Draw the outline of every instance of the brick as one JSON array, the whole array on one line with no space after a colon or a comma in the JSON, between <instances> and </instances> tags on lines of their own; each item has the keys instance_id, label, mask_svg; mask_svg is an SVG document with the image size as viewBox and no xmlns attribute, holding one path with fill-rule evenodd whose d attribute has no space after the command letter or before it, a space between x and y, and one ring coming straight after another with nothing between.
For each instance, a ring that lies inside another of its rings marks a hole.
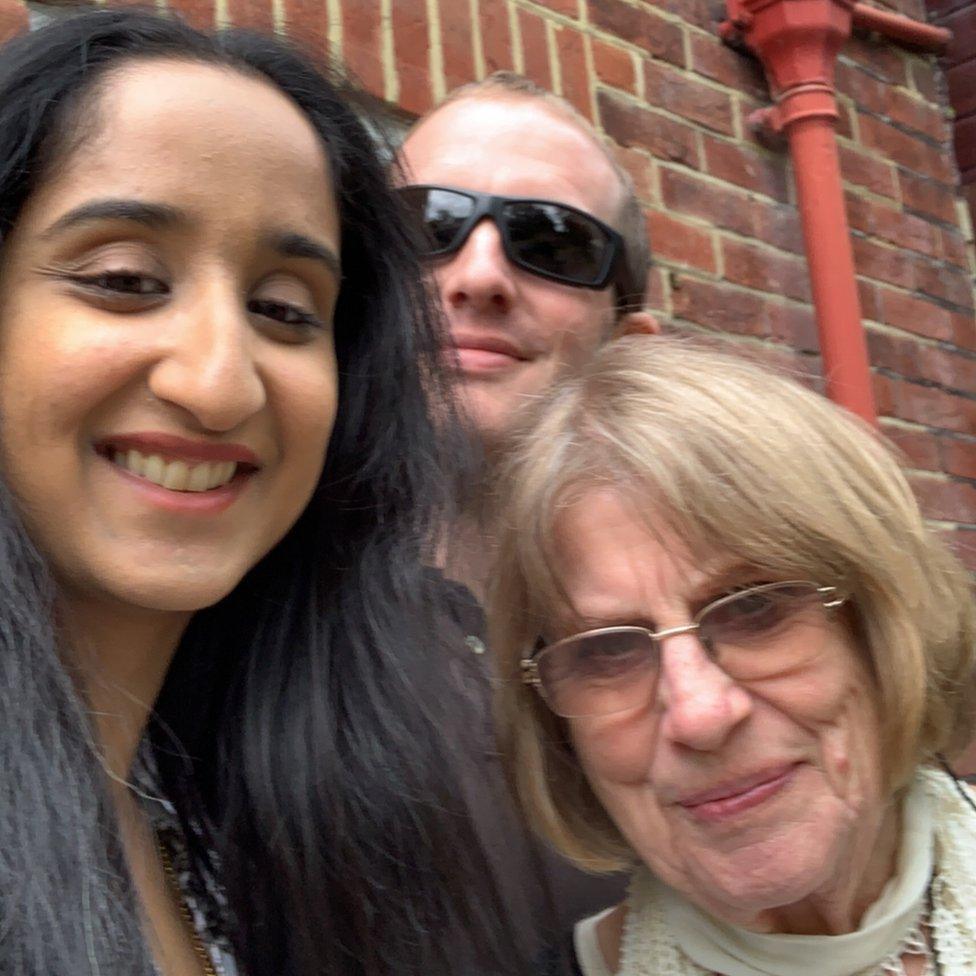
<instances>
[{"instance_id":1,"label":"brick","mask_svg":"<svg viewBox=\"0 0 976 976\"><path fill-rule=\"evenodd\" d=\"M731 98L724 92L694 79L691 75L681 73L658 62L647 60L644 66L645 97L653 104L725 135L733 135L735 131Z\"/></svg>"},{"instance_id":2,"label":"brick","mask_svg":"<svg viewBox=\"0 0 976 976\"><path fill-rule=\"evenodd\" d=\"M661 211L650 211L647 215L647 226L656 259L695 268L713 274L717 271L714 246L711 231L682 222Z\"/></svg>"},{"instance_id":3,"label":"brick","mask_svg":"<svg viewBox=\"0 0 976 976\"><path fill-rule=\"evenodd\" d=\"M579 14L579 5L578 0L535 0L536 3L555 12L571 18L578 18Z\"/></svg>"},{"instance_id":4,"label":"brick","mask_svg":"<svg viewBox=\"0 0 976 976\"><path fill-rule=\"evenodd\" d=\"M4 0L0 5L0 43L5 42L20 34L25 33L29 30L29 15L25 4L14 0Z\"/></svg>"},{"instance_id":5,"label":"brick","mask_svg":"<svg viewBox=\"0 0 976 976\"><path fill-rule=\"evenodd\" d=\"M708 173L731 184L784 202L788 200L787 179L787 166L785 157L768 155L756 148L716 138L705 134L702 141L705 160L705 168Z\"/></svg>"},{"instance_id":6,"label":"brick","mask_svg":"<svg viewBox=\"0 0 976 976\"><path fill-rule=\"evenodd\" d=\"M696 73L727 86L749 94L755 98L768 101L769 92L762 66L758 60L733 50L721 42L716 35L690 34L691 67Z\"/></svg>"},{"instance_id":7,"label":"brick","mask_svg":"<svg viewBox=\"0 0 976 976\"><path fill-rule=\"evenodd\" d=\"M676 162L696 168L700 166L696 133L690 126L645 108L622 100L608 92L600 91L597 96L598 108L604 131L621 146L644 148L659 158Z\"/></svg>"},{"instance_id":8,"label":"brick","mask_svg":"<svg viewBox=\"0 0 976 976\"><path fill-rule=\"evenodd\" d=\"M919 98L913 98L905 89L890 89L888 94L887 115L894 121L907 128L920 133L937 142L946 143L950 136L950 129L940 107L934 106Z\"/></svg>"},{"instance_id":9,"label":"brick","mask_svg":"<svg viewBox=\"0 0 976 976\"><path fill-rule=\"evenodd\" d=\"M672 303L674 316L720 332L763 337L768 336L767 301L757 294L740 290L719 282L709 282L683 275L676 275L673 282Z\"/></svg>"},{"instance_id":10,"label":"brick","mask_svg":"<svg viewBox=\"0 0 976 976\"><path fill-rule=\"evenodd\" d=\"M313 10L314 0L286 0L285 9L286 24L300 26L303 46L320 55L325 51L324 41L319 47L315 46L318 16L304 16L304 12ZM194 27L200 30L212 30L215 25L215 0L169 0L168 9Z\"/></svg>"},{"instance_id":11,"label":"brick","mask_svg":"<svg viewBox=\"0 0 976 976\"><path fill-rule=\"evenodd\" d=\"M970 435L976 432L976 400L951 394L937 388L874 374L874 385L876 396L885 408L878 411L898 418L933 427Z\"/></svg>"},{"instance_id":12,"label":"brick","mask_svg":"<svg viewBox=\"0 0 976 976\"><path fill-rule=\"evenodd\" d=\"M857 274L909 289L914 287L914 268L910 257L899 249L875 243L857 235L853 235L851 240Z\"/></svg>"},{"instance_id":13,"label":"brick","mask_svg":"<svg viewBox=\"0 0 976 976\"><path fill-rule=\"evenodd\" d=\"M918 360L917 371L922 377L938 384L944 388L961 392L976 392L976 359L969 357L931 345L923 345L918 348Z\"/></svg>"},{"instance_id":14,"label":"brick","mask_svg":"<svg viewBox=\"0 0 976 976\"><path fill-rule=\"evenodd\" d=\"M957 438L942 438L938 443L941 464L944 471L955 476L976 480L976 441Z\"/></svg>"},{"instance_id":15,"label":"brick","mask_svg":"<svg viewBox=\"0 0 976 976\"><path fill-rule=\"evenodd\" d=\"M956 198L954 191L933 180L903 170L898 173L898 180L905 209L935 218L949 224L955 224L957 219L955 202Z\"/></svg>"},{"instance_id":16,"label":"brick","mask_svg":"<svg viewBox=\"0 0 976 976\"><path fill-rule=\"evenodd\" d=\"M683 41L681 28L677 24L662 17L653 10L635 6L622 0L588 0L588 14L590 23L597 28L638 47L655 57L681 67L685 66Z\"/></svg>"},{"instance_id":17,"label":"brick","mask_svg":"<svg viewBox=\"0 0 976 976\"><path fill-rule=\"evenodd\" d=\"M957 229L947 229L943 228L941 233L942 251L945 261L957 267L961 268L968 273L972 267L971 258L971 249L963 235Z\"/></svg>"},{"instance_id":18,"label":"brick","mask_svg":"<svg viewBox=\"0 0 976 976\"><path fill-rule=\"evenodd\" d=\"M877 237L899 246L933 257L941 257L941 234L938 228L918 217L905 213L896 207L878 203L860 195L849 193L847 197L847 213L850 227L870 236Z\"/></svg>"},{"instance_id":19,"label":"brick","mask_svg":"<svg viewBox=\"0 0 976 976\"><path fill-rule=\"evenodd\" d=\"M974 306L973 280L969 274L950 265L927 262L919 262L916 266L916 288L920 292L965 309L972 310Z\"/></svg>"},{"instance_id":20,"label":"brick","mask_svg":"<svg viewBox=\"0 0 976 976\"><path fill-rule=\"evenodd\" d=\"M788 345L797 350L815 352L820 351L819 335L812 306L789 303L771 304L768 310L769 318L769 332L770 338Z\"/></svg>"},{"instance_id":21,"label":"brick","mask_svg":"<svg viewBox=\"0 0 976 976\"><path fill-rule=\"evenodd\" d=\"M882 81L895 85L906 85L908 80L906 64L906 56L887 39L881 38L876 40L863 37L856 34L845 43L843 56L843 60L855 63Z\"/></svg>"},{"instance_id":22,"label":"brick","mask_svg":"<svg viewBox=\"0 0 976 976\"><path fill-rule=\"evenodd\" d=\"M900 453L911 467L933 471L942 471L942 466L937 440L933 433L916 429L895 426L883 420L880 423L882 432Z\"/></svg>"},{"instance_id":23,"label":"brick","mask_svg":"<svg viewBox=\"0 0 976 976\"><path fill-rule=\"evenodd\" d=\"M571 29L557 28L555 38L555 47L560 66L562 96L574 106L583 116L592 121L593 112L590 98L591 80L586 61L583 36L577 30Z\"/></svg>"},{"instance_id":24,"label":"brick","mask_svg":"<svg viewBox=\"0 0 976 976\"><path fill-rule=\"evenodd\" d=\"M637 77L633 59L629 51L594 38L592 42L592 50L594 70L598 79L605 84L632 93L636 91Z\"/></svg>"},{"instance_id":25,"label":"brick","mask_svg":"<svg viewBox=\"0 0 976 976\"><path fill-rule=\"evenodd\" d=\"M796 208L792 206L755 200L751 204L755 222L755 237L776 248L800 255L805 254L802 222Z\"/></svg>"},{"instance_id":26,"label":"brick","mask_svg":"<svg viewBox=\"0 0 976 976\"><path fill-rule=\"evenodd\" d=\"M871 282L859 277L857 281L858 296L863 318L874 321L881 321L881 306L878 286Z\"/></svg>"},{"instance_id":27,"label":"brick","mask_svg":"<svg viewBox=\"0 0 976 976\"><path fill-rule=\"evenodd\" d=\"M872 389L879 421L882 422L884 417L895 417L898 411L898 383L886 375L876 372L872 372L871 377Z\"/></svg>"},{"instance_id":28,"label":"brick","mask_svg":"<svg viewBox=\"0 0 976 976\"><path fill-rule=\"evenodd\" d=\"M948 155L917 137L902 131L879 119L859 112L859 130L863 144L878 151L902 166L950 185L955 181L953 167Z\"/></svg>"},{"instance_id":29,"label":"brick","mask_svg":"<svg viewBox=\"0 0 976 976\"><path fill-rule=\"evenodd\" d=\"M949 96L953 109L957 116L961 116L976 113L976 60L970 60L961 64L954 66L947 71L946 76Z\"/></svg>"},{"instance_id":30,"label":"brick","mask_svg":"<svg viewBox=\"0 0 976 976\"><path fill-rule=\"evenodd\" d=\"M656 191L654 177L654 165L650 157L640 150L625 148L612 143L607 146L618 163L631 177L639 200L645 203L657 203Z\"/></svg>"},{"instance_id":31,"label":"brick","mask_svg":"<svg viewBox=\"0 0 976 976\"><path fill-rule=\"evenodd\" d=\"M976 175L976 115L971 115L957 120L955 126L955 147L959 170L964 174Z\"/></svg>"},{"instance_id":32,"label":"brick","mask_svg":"<svg viewBox=\"0 0 976 976\"><path fill-rule=\"evenodd\" d=\"M440 24L444 77L447 90L451 89L474 79L475 75L474 56L471 40L472 29L469 5L451 0L439 0Z\"/></svg>"},{"instance_id":33,"label":"brick","mask_svg":"<svg viewBox=\"0 0 976 976\"><path fill-rule=\"evenodd\" d=\"M909 63L909 72L912 86L929 102L940 103L945 102L945 95L942 71L937 71L932 62L918 58L912 58Z\"/></svg>"},{"instance_id":34,"label":"brick","mask_svg":"<svg viewBox=\"0 0 976 976\"><path fill-rule=\"evenodd\" d=\"M676 16L687 23L703 29L714 35L717 31L718 23L725 18L725 11L724 4L717 4L704 0L644 0L649 4ZM604 0L596 0L597 3Z\"/></svg>"},{"instance_id":35,"label":"brick","mask_svg":"<svg viewBox=\"0 0 976 976\"><path fill-rule=\"evenodd\" d=\"M379 0L359 0L354 4L346 5L343 9L343 57L345 66L366 90L380 97L384 95L384 78L381 57L381 13Z\"/></svg>"},{"instance_id":36,"label":"brick","mask_svg":"<svg viewBox=\"0 0 976 976\"><path fill-rule=\"evenodd\" d=\"M686 171L662 167L660 171L660 184L663 203L670 211L701 218L711 222L718 228L731 230L744 236L755 237L755 220L748 195L722 184L706 180Z\"/></svg>"},{"instance_id":37,"label":"brick","mask_svg":"<svg viewBox=\"0 0 976 976\"><path fill-rule=\"evenodd\" d=\"M882 306L882 318L885 323L919 335L938 340L949 341L953 340L953 330L951 313L920 297L883 288L880 293Z\"/></svg>"},{"instance_id":38,"label":"brick","mask_svg":"<svg viewBox=\"0 0 976 976\"><path fill-rule=\"evenodd\" d=\"M487 72L491 73L498 70L511 70L513 66L510 25L506 0L478 0L483 54Z\"/></svg>"},{"instance_id":39,"label":"brick","mask_svg":"<svg viewBox=\"0 0 976 976\"><path fill-rule=\"evenodd\" d=\"M433 104L427 53L430 45L426 1L422 0L400 0L392 8L392 26L395 63L398 75L401 107L417 115L424 114Z\"/></svg>"},{"instance_id":40,"label":"brick","mask_svg":"<svg viewBox=\"0 0 976 976\"><path fill-rule=\"evenodd\" d=\"M944 388L963 392L976 390L976 359L953 352L931 344L920 343L909 338L867 329L868 346L872 365L887 369L905 379L937 384Z\"/></svg>"},{"instance_id":41,"label":"brick","mask_svg":"<svg viewBox=\"0 0 976 976\"><path fill-rule=\"evenodd\" d=\"M804 301L810 301L810 286L806 263L797 258L735 240L723 239L722 246L725 279L755 289Z\"/></svg>"},{"instance_id":42,"label":"brick","mask_svg":"<svg viewBox=\"0 0 976 976\"><path fill-rule=\"evenodd\" d=\"M951 342L962 349L976 350L976 322L971 314L954 313L950 315L952 337Z\"/></svg>"},{"instance_id":43,"label":"brick","mask_svg":"<svg viewBox=\"0 0 976 976\"><path fill-rule=\"evenodd\" d=\"M235 27L250 29L268 34L274 32L274 20L271 7L271 0L233 0L228 5L229 22Z\"/></svg>"},{"instance_id":44,"label":"brick","mask_svg":"<svg viewBox=\"0 0 976 976\"><path fill-rule=\"evenodd\" d=\"M522 42L521 44L525 75L538 84L549 90L553 89L550 67L548 40L545 22L540 16L523 9L518 9L518 19Z\"/></svg>"},{"instance_id":45,"label":"brick","mask_svg":"<svg viewBox=\"0 0 976 976\"><path fill-rule=\"evenodd\" d=\"M883 115L887 113L892 88L869 74L858 65L840 59L836 65L835 74L838 93L848 96L858 107L866 109L873 113Z\"/></svg>"},{"instance_id":46,"label":"brick","mask_svg":"<svg viewBox=\"0 0 976 976\"><path fill-rule=\"evenodd\" d=\"M838 148L842 176L845 181L859 185L878 195L894 198L898 192L897 171L891 163L868 155L839 143Z\"/></svg>"},{"instance_id":47,"label":"brick","mask_svg":"<svg viewBox=\"0 0 976 976\"><path fill-rule=\"evenodd\" d=\"M902 377L916 380L923 378L915 368L916 359L915 354L919 347L919 343L909 338L866 328L865 333L871 365L888 370Z\"/></svg>"},{"instance_id":48,"label":"brick","mask_svg":"<svg viewBox=\"0 0 976 976\"><path fill-rule=\"evenodd\" d=\"M910 475L909 480L925 517L962 523L976 523L976 488L965 482L932 478L914 477Z\"/></svg>"}]
</instances>

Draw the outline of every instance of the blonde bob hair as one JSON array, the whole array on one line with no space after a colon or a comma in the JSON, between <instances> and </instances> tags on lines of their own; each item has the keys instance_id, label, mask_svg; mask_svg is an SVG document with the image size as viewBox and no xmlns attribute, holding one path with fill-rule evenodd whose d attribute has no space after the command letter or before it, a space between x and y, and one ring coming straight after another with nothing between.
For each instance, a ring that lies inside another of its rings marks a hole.
<instances>
[{"instance_id":1,"label":"blonde bob hair","mask_svg":"<svg viewBox=\"0 0 976 976\"><path fill-rule=\"evenodd\" d=\"M848 598L848 620L875 682L886 782L893 793L905 785L918 765L965 746L976 725L976 624L969 575L926 524L891 449L875 431L814 392L751 361L688 340L631 336L604 345L581 373L559 384L528 411L503 475L498 499L498 551L489 606L490 642L503 670L499 724L508 768L521 803L532 825L564 854L590 870L611 870L633 862L632 852L592 792L571 750L564 721L553 715L532 689L520 682L519 666L563 600L551 531L560 510L594 487L627 492L652 528L666 526L697 556L725 554L784 579L807 579L838 587Z\"/></svg>"}]
</instances>

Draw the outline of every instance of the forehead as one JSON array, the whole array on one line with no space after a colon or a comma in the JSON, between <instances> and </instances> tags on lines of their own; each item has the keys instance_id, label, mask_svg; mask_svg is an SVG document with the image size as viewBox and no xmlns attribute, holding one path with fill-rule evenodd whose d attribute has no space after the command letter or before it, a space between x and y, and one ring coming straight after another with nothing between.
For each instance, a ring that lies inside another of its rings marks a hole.
<instances>
[{"instance_id":1,"label":"forehead","mask_svg":"<svg viewBox=\"0 0 976 976\"><path fill-rule=\"evenodd\" d=\"M448 104L431 115L407 137L402 154L410 182L439 183L496 195L537 196L575 205L611 223L618 209L621 194L619 180L603 152L588 134L543 103L524 97L472 97Z\"/></svg>"},{"instance_id":2,"label":"forehead","mask_svg":"<svg viewBox=\"0 0 976 976\"><path fill-rule=\"evenodd\" d=\"M106 77L95 106L93 127L57 169L55 178L40 187L31 203L65 207L89 197L126 197L172 203L195 214L222 215L228 220L272 220L337 232L337 218L329 163L315 131L294 105L268 83L222 67L161 60L124 65Z\"/></svg>"},{"instance_id":3,"label":"forehead","mask_svg":"<svg viewBox=\"0 0 976 976\"><path fill-rule=\"evenodd\" d=\"M673 528L671 519L632 493L596 486L581 493L559 509L553 521L550 550L554 573L566 598L578 615L593 620L630 615L636 617L665 605L683 605L714 595L714 586L728 582L746 569L742 561L721 550L695 551Z\"/></svg>"}]
</instances>

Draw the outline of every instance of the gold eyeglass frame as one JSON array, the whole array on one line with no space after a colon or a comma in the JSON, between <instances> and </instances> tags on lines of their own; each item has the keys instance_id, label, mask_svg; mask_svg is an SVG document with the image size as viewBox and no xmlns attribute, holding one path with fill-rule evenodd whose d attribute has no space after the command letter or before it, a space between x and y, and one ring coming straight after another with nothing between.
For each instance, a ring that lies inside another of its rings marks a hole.
<instances>
[{"instance_id":1,"label":"gold eyeglass frame","mask_svg":"<svg viewBox=\"0 0 976 976\"><path fill-rule=\"evenodd\" d=\"M809 580L785 580L760 584L735 591L710 602L696 613L689 624L653 631L647 628L629 625L602 627L576 633L537 650L527 657L520 659L521 683L532 687L548 705L548 699L539 674L538 662L542 656L571 642L602 634L639 633L650 638L655 645L670 637L695 632L700 628L702 619L713 610L748 595L791 586L809 587L820 596L825 610L833 610L844 604L848 597L838 595L836 586L824 586Z\"/></svg>"}]
</instances>

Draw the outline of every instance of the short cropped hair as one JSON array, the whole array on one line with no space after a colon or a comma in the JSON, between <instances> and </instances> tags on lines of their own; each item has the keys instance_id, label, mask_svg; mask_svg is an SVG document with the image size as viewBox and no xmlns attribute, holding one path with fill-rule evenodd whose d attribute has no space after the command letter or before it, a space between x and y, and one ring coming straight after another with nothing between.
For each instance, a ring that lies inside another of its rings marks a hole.
<instances>
[{"instance_id":1,"label":"short cropped hair","mask_svg":"<svg viewBox=\"0 0 976 976\"><path fill-rule=\"evenodd\" d=\"M455 89L416 123L415 129L445 106L464 99L473 98L510 97L537 100L588 136L610 165L620 184L621 198L617 214L612 224L624 240L626 265L631 279L641 291L637 294L618 297L618 314L643 309L647 300L647 283L651 260L650 246L644 213L631 177L615 158L590 122L567 101L543 88L524 76L508 71L497 71L480 81L471 82Z\"/></svg>"},{"instance_id":2,"label":"short cropped hair","mask_svg":"<svg viewBox=\"0 0 976 976\"><path fill-rule=\"evenodd\" d=\"M499 484L498 551L489 606L490 641L503 673L499 718L507 766L528 819L561 852L590 870L611 870L633 861L633 854L591 790L573 754L566 727L520 679L519 664L564 602L553 543L553 525L560 511L591 488L610 488L637 502L652 529L665 525L698 557L724 553L788 579L808 579L835 586L849 598L845 619L873 677L885 760L884 780L893 795L907 784L918 765L959 750L971 739L976 721L976 618L969 574L925 522L892 449L876 431L821 396L755 362L684 339L631 336L605 344L579 374L562 382L525 411Z\"/></svg>"}]
</instances>

